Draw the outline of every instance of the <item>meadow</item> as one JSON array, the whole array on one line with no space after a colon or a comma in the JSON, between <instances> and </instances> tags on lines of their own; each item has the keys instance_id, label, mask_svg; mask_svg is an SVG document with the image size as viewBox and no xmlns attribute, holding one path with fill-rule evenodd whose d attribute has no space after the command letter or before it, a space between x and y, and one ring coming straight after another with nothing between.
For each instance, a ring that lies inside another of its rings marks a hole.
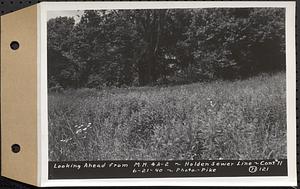
<instances>
[{"instance_id":1,"label":"meadow","mask_svg":"<svg viewBox=\"0 0 300 189\"><path fill-rule=\"evenodd\" d=\"M286 158L286 132L287 128L286 121L286 88L284 72L271 75L266 74L239 81L217 81L165 87L136 87L124 88L67 90L60 92L49 92L48 97L49 157L50 161L125 160L190 160L213 159L239 159L243 160L260 159Z\"/></svg>"}]
</instances>

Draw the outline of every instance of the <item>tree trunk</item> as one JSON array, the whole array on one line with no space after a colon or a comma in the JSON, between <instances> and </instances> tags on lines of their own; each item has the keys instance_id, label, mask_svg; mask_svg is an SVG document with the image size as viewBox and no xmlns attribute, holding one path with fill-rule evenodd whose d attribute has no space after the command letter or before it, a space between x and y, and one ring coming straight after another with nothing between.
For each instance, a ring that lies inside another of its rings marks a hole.
<instances>
[{"instance_id":1,"label":"tree trunk","mask_svg":"<svg viewBox=\"0 0 300 189\"><path fill-rule=\"evenodd\" d=\"M160 42L162 28L163 19L165 15L166 10L145 10L143 17L144 19L138 18L137 22L143 26L143 40L146 44L142 52L138 62L139 84L144 85L155 84L160 76L160 72L158 58L158 54Z\"/></svg>"}]
</instances>

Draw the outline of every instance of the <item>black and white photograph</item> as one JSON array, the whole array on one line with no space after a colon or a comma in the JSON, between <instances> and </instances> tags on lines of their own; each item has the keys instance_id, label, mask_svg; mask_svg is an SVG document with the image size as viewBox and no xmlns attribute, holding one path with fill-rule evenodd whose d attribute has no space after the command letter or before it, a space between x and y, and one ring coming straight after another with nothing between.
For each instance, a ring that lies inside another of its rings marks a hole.
<instances>
[{"instance_id":1,"label":"black and white photograph","mask_svg":"<svg viewBox=\"0 0 300 189\"><path fill-rule=\"evenodd\" d=\"M153 9L49 11L47 23L48 100L49 154L49 161L88 161L111 160L243 160L268 159L287 159L286 87L285 26L285 8L200 8L198 9Z\"/></svg>"},{"instance_id":2,"label":"black and white photograph","mask_svg":"<svg viewBox=\"0 0 300 189\"><path fill-rule=\"evenodd\" d=\"M179 182L184 186L235 186L228 178L246 186L272 185L277 186L278 182L294 184L295 172L296 89L295 28L295 4L286 2L211 2L142 2L45 4L42 10L46 10L46 14L41 14L44 37L42 60L48 63L42 68L42 89L45 112L41 115L47 126L43 132L47 139L43 140L47 146L43 160L46 165L48 186L55 186L71 178L75 182L67 186L83 185L96 186L100 183L109 186L110 179L117 181L121 185L178 186Z\"/></svg>"},{"instance_id":3,"label":"black and white photograph","mask_svg":"<svg viewBox=\"0 0 300 189\"><path fill-rule=\"evenodd\" d=\"M285 9L269 7L225 8L214 8L166 9L111 9L47 11L47 73L48 95L48 131L49 161L57 162L76 161L123 161L134 160L157 161L200 160L254 160L287 159L286 69L286 50Z\"/></svg>"},{"instance_id":4,"label":"black and white photograph","mask_svg":"<svg viewBox=\"0 0 300 189\"><path fill-rule=\"evenodd\" d=\"M23 183L40 187L171 187L198 186L209 187L297 187L297 107L296 26L296 1L100 1L80 1L34 2L32 6L27 5L22 9L1 16L1 119L2 176Z\"/></svg>"}]
</instances>

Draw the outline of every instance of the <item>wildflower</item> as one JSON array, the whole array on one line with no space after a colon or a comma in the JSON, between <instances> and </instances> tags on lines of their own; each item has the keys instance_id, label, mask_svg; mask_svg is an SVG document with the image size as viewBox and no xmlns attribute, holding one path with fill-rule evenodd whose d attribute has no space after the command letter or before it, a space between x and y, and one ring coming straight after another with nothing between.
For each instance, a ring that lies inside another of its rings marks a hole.
<instances>
[{"instance_id":1,"label":"wildflower","mask_svg":"<svg viewBox=\"0 0 300 189\"><path fill-rule=\"evenodd\" d=\"M216 130L216 133L222 133L222 130Z\"/></svg>"},{"instance_id":2,"label":"wildflower","mask_svg":"<svg viewBox=\"0 0 300 189\"><path fill-rule=\"evenodd\" d=\"M76 131L76 134L80 133L82 130L80 129Z\"/></svg>"},{"instance_id":3,"label":"wildflower","mask_svg":"<svg viewBox=\"0 0 300 189\"><path fill-rule=\"evenodd\" d=\"M68 142L73 139L71 138L70 138L65 141Z\"/></svg>"},{"instance_id":4,"label":"wildflower","mask_svg":"<svg viewBox=\"0 0 300 189\"><path fill-rule=\"evenodd\" d=\"M59 141L66 143L70 141L71 140L73 139L71 138L67 138L69 139L62 139Z\"/></svg>"},{"instance_id":5,"label":"wildflower","mask_svg":"<svg viewBox=\"0 0 300 189\"><path fill-rule=\"evenodd\" d=\"M210 101L210 105L211 107L215 107L216 103L212 103L214 102L211 100Z\"/></svg>"}]
</instances>

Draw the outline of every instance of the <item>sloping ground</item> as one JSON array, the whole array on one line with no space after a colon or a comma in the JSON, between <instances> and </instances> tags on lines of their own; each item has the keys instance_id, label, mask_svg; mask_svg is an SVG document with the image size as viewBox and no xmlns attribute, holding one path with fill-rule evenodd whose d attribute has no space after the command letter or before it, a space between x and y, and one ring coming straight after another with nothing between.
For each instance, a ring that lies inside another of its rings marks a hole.
<instances>
[{"instance_id":1,"label":"sloping ground","mask_svg":"<svg viewBox=\"0 0 300 189\"><path fill-rule=\"evenodd\" d=\"M199 83L165 88L149 87L121 89L112 89L99 91L87 89L75 90L49 94L49 159L53 161L78 160L128 160L132 159L147 160L153 160L230 159L247 159L286 158L286 106L285 73L281 73L274 75L265 75L242 81L220 81L208 83Z\"/></svg>"}]
</instances>

